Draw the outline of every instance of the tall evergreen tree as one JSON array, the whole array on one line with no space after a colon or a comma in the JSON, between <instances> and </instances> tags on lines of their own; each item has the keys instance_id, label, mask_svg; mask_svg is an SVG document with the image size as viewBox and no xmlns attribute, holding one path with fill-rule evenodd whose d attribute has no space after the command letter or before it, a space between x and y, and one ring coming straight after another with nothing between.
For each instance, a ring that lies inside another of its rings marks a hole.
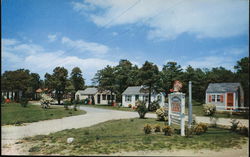
<instances>
[{"instance_id":1,"label":"tall evergreen tree","mask_svg":"<svg viewBox=\"0 0 250 157\"><path fill-rule=\"evenodd\" d=\"M160 76L159 71L157 66L150 62L146 61L140 69L139 72L138 77L141 81L143 85L146 85L149 93L148 97L148 110L151 110L151 95L153 90L158 90L157 86L160 79Z\"/></svg>"}]
</instances>

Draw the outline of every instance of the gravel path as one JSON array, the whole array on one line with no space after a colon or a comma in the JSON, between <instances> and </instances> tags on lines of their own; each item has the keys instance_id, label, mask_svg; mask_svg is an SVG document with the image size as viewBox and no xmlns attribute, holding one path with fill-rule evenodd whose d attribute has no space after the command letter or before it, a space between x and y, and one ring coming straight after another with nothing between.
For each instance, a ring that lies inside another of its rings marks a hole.
<instances>
[{"instance_id":1,"label":"gravel path","mask_svg":"<svg viewBox=\"0 0 250 157\"><path fill-rule=\"evenodd\" d=\"M23 126L2 126L1 134L2 136L2 148L6 147L5 146L14 144L16 141L25 137L39 135L49 135L47 134L67 129L87 127L103 122L110 120L119 119L133 118L138 117L138 113L136 112L121 111L104 109L89 107L81 106L80 109L87 111L87 114L62 118L62 119L47 120L38 122L31 123L27 123ZM231 122L231 119L221 118L217 120L217 124L226 125L231 125L230 120ZM210 121L209 117L196 117L196 122L201 122L210 123ZM148 113L145 117L152 118L156 118L156 114ZM243 120L243 119L239 121L244 125L249 126L248 120ZM187 121L187 116L186 119Z\"/></svg>"}]
</instances>

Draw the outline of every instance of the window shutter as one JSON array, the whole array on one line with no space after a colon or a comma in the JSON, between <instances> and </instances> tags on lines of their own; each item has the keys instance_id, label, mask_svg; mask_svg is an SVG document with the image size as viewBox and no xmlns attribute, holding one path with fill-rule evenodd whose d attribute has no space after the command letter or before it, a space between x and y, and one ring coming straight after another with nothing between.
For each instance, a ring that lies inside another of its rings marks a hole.
<instances>
[{"instance_id":1,"label":"window shutter","mask_svg":"<svg viewBox=\"0 0 250 157\"><path fill-rule=\"evenodd\" d=\"M213 101L212 100L212 96L210 94L209 96L209 102Z\"/></svg>"},{"instance_id":2,"label":"window shutter","mask_svg":"<svg viewBox=\"0 0 250 157\"><path fill-rule=\"evenodd\" d=\"M220 102L221 102L225 101L222 99L224 99L223 95L220 95L220 100L221 98Z\"/></svg>"}]
</instances>

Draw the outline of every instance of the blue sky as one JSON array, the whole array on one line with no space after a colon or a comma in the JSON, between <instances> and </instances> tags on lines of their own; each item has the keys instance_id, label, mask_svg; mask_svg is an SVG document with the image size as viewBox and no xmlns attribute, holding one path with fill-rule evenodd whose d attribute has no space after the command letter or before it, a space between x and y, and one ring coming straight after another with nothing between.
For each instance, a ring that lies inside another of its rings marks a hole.
<instances>
[{"instance_id":1,"label":"blue sky","mask_svg":"<svg viewBox=\"0 0 250 157\"><path fill-rule=\"evenodd\" d=\"M63 66L69 70L76 66L80 67L87 84L90 85L93 77L97 70L101 69L107 65L116 66L120 59L127 59L140 67L146 60L153 62L160 68L169 61L175 61L185 69L189 65L198 68L209 68L222 66L228 69L232 70L237 61L243 57L248 56L249 48L248 44L249 34L249 4L248 0L188 0L94 0L96 1L87 0L2 0L2 73L6 70L15 70L21 68L25 68L33 72L39 73L42 79L46 72L51 73L56 66Z\"/></svg>"}]
</instances>

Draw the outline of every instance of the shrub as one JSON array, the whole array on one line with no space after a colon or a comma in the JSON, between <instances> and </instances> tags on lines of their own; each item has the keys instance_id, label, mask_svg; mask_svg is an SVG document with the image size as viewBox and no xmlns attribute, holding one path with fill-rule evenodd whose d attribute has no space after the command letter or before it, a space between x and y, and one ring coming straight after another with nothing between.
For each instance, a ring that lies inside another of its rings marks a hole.
<instances>
[{"instance_id":1,"label":"shrub","mask_svg":"<svg viewBox=\"0 0 250 157\"><path fill-rule=\"evenodd\" d=\"M156 110L157 119L161 121L167 120L168 118L168 112L166 107L162 107Z\"/></svg>"},{"instance_id":2,"label":"shrub","mask_svg":"<svg viewBox=\"0 0 250 157\"><path fill-rule=\"evenodd\" d=\"M22 107L27 107L28 103L28 99L26 98L21 98L20 103Z\"/></svg>"},{"instance_id":3,"label":"shrub","mask_svg":"<svg viewBox=\"0 0 250 157\"><path fill-rule=\"evenodd\" d=\"M213 116L215 114L216 110L216 106L213 104L203 104L203 110L205 113L205 115L209 116Z\"/></svg>"},{"instance_id":4,"label":"shrub","mask_svg":"<svg viewBox=\"0 0 250 157\"><path fill-rule=\"evenodd\" d=\"M144 133L146 134L150 134L152 131L152 127L148 124L147 123L144 127Z\"/></svg>"},{"instance_id":5,"label":"shrub","mask_svg":"<svg viewBox=\"0 0 250 157\"><path fill-rule=\"evenodd\" d=\"M204 123L200 123L194 127L193 132L197 135L199 135L206 132L208 128L208 126Z\"/></svg>"},{"instance_id":6,"label":"shrub","mask_svg":"<svg viewBox=\"0 0 250 157\"><path fill-rule=\"evenodd\" d=\"M231 122L231 124L232 124L230 128L232 131L236 131L238 127L239 121L238 121L235 119L234 118Z\"/></svg>"},{"instance_id":7,"label":"shrub","mask_svg":"<svg viewBox=\"0 0 250 157\"><path fill-rule=\"evenodd\" d=\"M155 100L157 101L153 101L150 105L150 106L149 110L151 111L155 111L160 108L159 101L160 100Z\"/></svg>"},{"instance_id":8,"label":"shrub","mask_svg":"<svg viewBox=\"0 0 250 157\"><path fill-rule=\"evenodd\" d=\"M198 125L194 128L194 133L197 135L199 135L205 132L204 131L204 130L202 126Z\"/></svg>"},{"instance_id":9,"label":"shrub","mask_svg":"<svg viewBox=\"0 0 250 157\"><path fill-rule=\"evenodd\" d=\"M130 104L127 106L130 108L133 106Z\"/></svg>"},{"instance_id":10,"label":"shrub","mask_svg":"<svg viewBox=\"0 0 250 157\"><path fill-rule=\"evenodd\" d=\"M49 108L50 107L50 103L51 105L54 101L54 99L53 99L49 96L45 94L41 94L41 98L40 101L42 108Z\"/></svg>"},{"instance_id":11,"label":"shrub","mask_svg":"<svg viewBox=\"0 0 250 157\"><path fill-rule=\"evenodd\" d=\"M64 99L63 102L64 107L67 111L69 109L68 106L72 105L71 101L68 99Z\"/></svg>"},{"instance_id":12,"label":"shrub","mask_svg":"<svg viewBox=\"0 0 250 157\"><path fill-rule=\"evenodd\" d=\"M205 123L199 123L198 126L201 126L203 129L205 134L206 130L207 132L208 127Z\"/></svg>"},{"instance_id":13,"label":"shrub","mask_svg":"<svg viewBox=\"0 0 250 157\"><path fill-rule=\"evenodd\" d=\"M170 127L172 126L167 126L167 125L163 127L162 130L164 133L164 135L170 136L173 135L174 132L172 128Z\"/></svg>"},{"instance_id":14,"label":"shrub","mask_svg":"<svg viewBox=\"0 0 250 157\"><path fill-rule=\"evenodd\" d=\"M144 118L146 113L148 112L146 105L146 102L144 101L137 101L136 104L136 110L138 113L140 117L140 118Z\"/></svg>"},{"instance_id":15,"label":"shrub","mask_svg":"<svg viewBox=\"0 0 250 157\"><path fill-rule=\"evenodd\" d=\"M239 132L240 134L245 136L249 136L248 129L246 126L240 126L239 128Z\"/></svg>"},{"instance_id":16,"label":"shrub","mask_svg":"<svg viewBox=\"0 0 250 157\"><path fill-rule=\"evenodd\" d=\"M161 129L160 124L159 126L158 124L154 126L154 131L157 132L161 132Z\"/></svg>"}]
</instances>

